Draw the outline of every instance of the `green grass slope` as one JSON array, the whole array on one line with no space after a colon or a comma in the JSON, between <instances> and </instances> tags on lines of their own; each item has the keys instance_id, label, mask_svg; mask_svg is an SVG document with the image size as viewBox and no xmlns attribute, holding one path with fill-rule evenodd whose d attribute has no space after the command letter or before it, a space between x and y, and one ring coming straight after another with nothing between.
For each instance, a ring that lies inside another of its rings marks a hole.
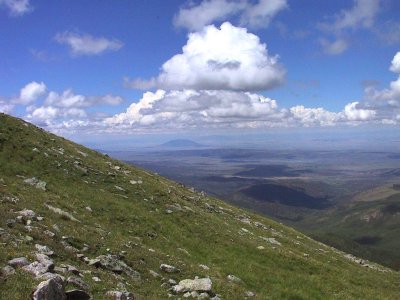
<instances>
[{"instance_id":1,"label":"green grass slope","mask_svg":"<svg viewBox=\"0 0 400 300\"><path fill-rule=\"evenodd\" d=\"M351 202L338 208L334 208L323 216L315 216L308 219L300 225L301 227L309 232L319 240L367 259L371 259L396 270L400 270L400 192L393 190L387 190L380 199L375 199L366 197L364 202L362 196L357 196L358 201Z\"/></svg>"},{"instance_id":2,"label":"green grass slope","mask_svg":"<svg viewBox=\"0 0 400 300\"><path fill-rule=\"evenodd\" d=\"M371 263L366 266L347 258L344 253L317 242L298 232L268 219L232 206L135 167L130 166L46 132L21 120L0 113L0 268L6 265L9 259L24 256L33 262L36 244L45 245L55 252L54 261L56 266L73 265L80 271L93 299L105 299L106 291L119 289L124 286L135 295L136 299L168 299L168 279L180 280L197 276L211 278L214 292L222 299L245 299L247 290L255 293L254 299L396 299L400 293L400 274ZM40 281L18 268L16 274L0 279L0 299L28 299L31 292ZM125 273L119 274L87 264L81 256L92 258L106 254L121 254L125 263L141 275L139 281ZM19 210L31 209L42 218L32 220L31 224L9 221L17 219ZM163 263L176 266L181 272L171 274L161 271L159 266ZM45 190L24 181L33 177L46 183ZM226 278L231 274L240 278L241 282L232 282ZM209 266L209 271L202 268L200 264ZM94 281L92 277L97 277L102 281ZM177 299L183 295L171 295ZM50 238L49 231L56 235Z\"/></svg>"}]
</instances>

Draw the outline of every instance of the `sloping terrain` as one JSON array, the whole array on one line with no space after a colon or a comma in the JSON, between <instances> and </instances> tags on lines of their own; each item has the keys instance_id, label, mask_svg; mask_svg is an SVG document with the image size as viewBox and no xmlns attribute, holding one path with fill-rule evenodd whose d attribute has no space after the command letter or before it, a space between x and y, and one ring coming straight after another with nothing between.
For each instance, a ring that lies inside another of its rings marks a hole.
<instances>
[{"instance_id":1,"label":"sloping terrain","mask_svg":"<svg viewBox=\"0 0 400 300\"><path fill-rule=\"evenodd\" d=\"M380 263L400 271L400 255L399 251L400 247L400 192L396 188L385 186L369 190L356 195L353 200L338 207L333 208L322 215L316 215L304 220L299 225L305 230L312 233L315 237L329 244L362 257L375 260Z\"/></svg>"},{"instance_id":2,"label":"sloping terrain","mask_svg":"<svg viewBox=\"0 0 400 300\"><path fill-rule=\"evenodd\" d=\"M268 219L229 205L166 179L120 162L51 134L21 120L0 113L0 266L1 270L0 299L27 299L39 283L59 273L67 283L68 299L78 299L75 291L85 290L93 299L106 299L106 293L113 299L119 299L109 291L130 292L138 299L160 299L186 297L228 299L395 299L400 293L399 274L376 264L361 260L315 241L296 231ZM196 278L208 278L193 285L181 280ZM9 260L25 256L28 262L17 262ZM47 273L38 267L47 267ZM36 275L31 274L35 266Z\"/></svg>"}]
</instances>

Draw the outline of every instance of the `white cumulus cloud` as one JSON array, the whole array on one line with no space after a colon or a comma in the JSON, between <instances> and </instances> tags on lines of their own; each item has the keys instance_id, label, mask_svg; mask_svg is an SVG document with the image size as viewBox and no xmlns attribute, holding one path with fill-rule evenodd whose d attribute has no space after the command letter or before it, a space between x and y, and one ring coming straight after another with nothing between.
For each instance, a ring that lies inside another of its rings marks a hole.
<instances>
[{"instance_id":1,"label":"white cumulus cloud","mask_svg":"<svg viewBox=\"0 0 400 300\"><path fill-rule=\"evenodd\" d=\"M236 127L241 123L245 122L269 119L278 119L281 113L278 109L276 101L260 95L249 93L226 91L196 91L192 90L170 91L159 90L155 92L146 92L140 100L136 103L132 103L125 112L106 119L105 123L110 126L147 127L172 128L197 127L209 126L213 127L220 126Z\"/></svg>"},{"instance_id":2,"label":"white cumulus cloud","mask_svg":"<svg viewBox=\"0 0 400 300\"><path fill-rule=\"evenodd\" d=\"M290 108L290 112L294 120L298 121L302 125L307 127L316 126L332 126L336 125L338 121L340 121L342 117L340 113L331 112L326 110L322 108L307 108L302 105L299 105L294 107Z\"/></svg>"},{"instance_id":3,"label":"white cumulus cloud","mask_svg":"<svg viewBox=\"0 0 400 300\"><path fill-rule=\"evenodd\" d=\"M14 105L4 100L0 99L0 113L3 113L10 114L14 107Z\"/></svg>"},{"instance_id":4,"label":"white cumulus cloud","mask_svg":"<svg viewBox=\"0 0 400 300\"><path fill-rule=\"evenodd\" d=\"M102 37L94 37L88 34L84 34L65 31L67 32L59 33L55 36L56 41L61 44L65 44L69 46L72 54L75 55L98 55L104 52L109 51L116 51L120 49L123 45L121 41L114 39L109 39Z\"/></svg>"},{"instance_id":5,"label":"white cumulus cloud","mask_svg":"<svg viewBox=\"0 0 400 300\"><path fill-rule=\"evenodd\" d=\"M400 108L400 74L395 81L390 82L389 87L381 90L379 90L372 86L366 88L365 91L366 97L366 101L369 106L374 107L380 108L380 110L384 110L384 107L392 113L394 109ZM400 73L400 51L394 57L391 63L390 70L396 73Z\"/></svg>"},{"instance_id":6,"label":"white cumulus cloud","mask_svg":"<svg viewBox=\"0 0 400 300\"><path fill-rule=\"evenodd\" d=\"M29 0L0 0L0 6L6 7L10 12L11 16L21 16L33 10L33 8L31 5Z\"/></svg>"},{"instance_id":7,"label":"white cumulus cloud","mask_svg":"<svg viewBox=\"0 0 400 300\"><path fill-rule=\"evenodd\" d=\"M359 102L354 102L347 104L344 109L344 113L348 120L351 121L364 121L371 120L375 117L376 113L374 110L368 109L364 109L358 108L359 104Z\"/></svg>"},{"instance_id":8,"label":"white cumulus cloud","mask_svg":"<svg viewBox=\"0 0 400 300\"><path fill-rule=\"evenodd\" d=\"M248 32L245 28L238 28L226 22L219 29L212 25L205 27L202 31L189 34L188 40L181 53L174 56L163 64L159 75L149 80L137 79L131 81L127 84L135 89L151 85L163 89L227 90L246 91L266 90L278 86L284 81L285 71L282 65L278 63L278 57L269 55L266 44L263 44L257 36Z\"/></svg>"},{"instance_id":9,"label":"white cumulus cloud","mask_svg":"<svg viewBox=\"0 0 400 300\"><path fill-rule=\"evenodd\" d=\"M50 106L54 106L68 108L74 107L77 108L84 108L96 105L102 105L100 104L111 105L116 105L120 104L123 100L120 96L116 96L109 94L102 96L89 96L89 97L82 95L78 94L74 94L74 93L71 89L67 89L60 94L56 92L52 91L49 93L45 101L45 105Z\"/></svg>"},{"instance_id":10,"label":"white cumulus cloud","mask_svg":"<svg viewBox=\"0 0 400 300\"><path fill-rule=\"evenodd\" d=\"M274 16L279 12L287 7L287 0L260 0L256 1L244 0L203 0L197 5L191 5L181 8L178 13L174 18L174 26L186 28L192 31L199 30L205 26L212 24L217 21L225 21L235 16L239 21L240 25L252 27L252 28L267 27Z\"/></svg>"},{"instance_id":11,"label":"white cumulus cloud","mask_svg":"<svg viewBox=\"0 0 400 300\"><path fill-rule=\"evenodd\" d=\"M46 94L46 85L42 82L39 83L35 81L32 82L24 86L20 91L20 93L19 98L14 100L15 103L23 104L26 105L31 103L35 101L40 97Z\"/></svg>"},{"instance_id":12,"label":"white cumulus cloud","mask_svg":"<svg viewBox=\"0 0 400 300\"><path fill-rule=\"evenodd\" d=\"M394 57L391 63L390 69L391 71L396 73L400 73L400 52L397 52L397 53Z\"/></svg>"}]
</instances>

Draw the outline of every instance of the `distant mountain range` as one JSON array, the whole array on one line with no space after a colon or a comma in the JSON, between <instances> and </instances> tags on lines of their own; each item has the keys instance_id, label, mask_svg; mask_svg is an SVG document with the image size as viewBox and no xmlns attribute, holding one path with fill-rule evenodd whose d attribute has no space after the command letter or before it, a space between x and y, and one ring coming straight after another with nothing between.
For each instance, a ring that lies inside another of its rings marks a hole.
<instances>
[{"instance_id":1,"label":"distant mountain range","mask_svg":"<svg viewBox=\"0 0 400 300\"><path fill-rule=\"evenodd\" d=\"M160 147L167 148L204 148L205 146L194 141L187 139L175 139L166 142L160 145Z\"/></svg>"}]
</instances>

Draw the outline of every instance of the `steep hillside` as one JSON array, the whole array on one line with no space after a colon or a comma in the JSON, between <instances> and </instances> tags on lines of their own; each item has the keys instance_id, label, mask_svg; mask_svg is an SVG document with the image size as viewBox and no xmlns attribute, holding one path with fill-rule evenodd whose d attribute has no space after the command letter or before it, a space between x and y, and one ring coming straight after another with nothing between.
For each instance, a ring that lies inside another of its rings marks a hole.
<instances>
[{"instance_id":1,"label":"steep hillside","mask_svg":"<svg viewBox=\"0 0 400 300\"><path fill-rule=\"evenodd\" d=\"M400 271L400 255L399 251L400 247L400 192L395 188L384 186L358 194L353 200L346 203L339 207L333 208L322 216L316 215L300 223L304 230L310 232L318 239L344 250L358 255L367 259L373 259L380 263Z\"/></svg>"},{"instance_id":2,"label":"steep hillside","mask_svg":"<svg viewBox=\"0 0 400 300\"><path fill-rule=\"evenodd\" d=\"M65 282L68 299L83 299L87 293L94 299L119 299L132 299L127 292L132 292L136 299L158 299L186 297L225 299L395 299L400 293L398 273L367 261L363 261L317 242L294 230L262 217L232 206L140 169L130 166L46 132L20 120L0 113L0 266L1 270L0 299L26 299L39 284L49 278L53 288L63 289L61 281ZM201 280L189 281L183 279L194 279L197 275ZM12 260L23 256L28 260ZM65 299L65 291L62 296L53 299ZM118 298L118 292L126 294Z\"/></svg>"}]
</instances>

